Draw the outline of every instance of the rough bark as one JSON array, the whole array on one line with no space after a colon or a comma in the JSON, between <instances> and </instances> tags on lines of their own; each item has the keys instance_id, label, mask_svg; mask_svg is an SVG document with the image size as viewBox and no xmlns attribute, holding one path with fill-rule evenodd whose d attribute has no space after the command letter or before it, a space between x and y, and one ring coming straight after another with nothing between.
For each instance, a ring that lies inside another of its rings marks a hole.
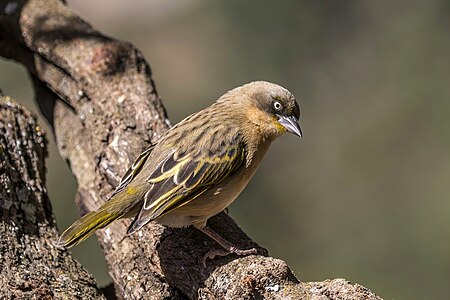
<instances>
[{"instance_id":1,"label":"rough bark","mask_svg":"<svg viewBox=\"0 0 450 300\"><path fill-rule=\"evenodd\" d=\"M8 97L0 97L0 259L0 293L0 299L82 299L105 299L97 288L94 279L75 261L71 257L68 252L56 248L53 244L58 235L45 186L45 170L44 161L46 154L46 139L35 118L25 109Z\"/></svg>"},{"instance_id":2,"label":"rough bark","mask_svg":"<svg viewBox=\"0 0 450 300\"><path fill-rule=\"evenodd\" d=\"M170 125L160 98L155 89L149 66L139 51L131 45L102 35L68 9L62 2L55 0L32 0L28 1L14 1L18 6L5 12L6 4L0 5L0 55L22 62L28 69L32 77L36 93L36 99L45 117L53 124L60 153L67 159L78 182L77 203L82 211L93 210L106 200L128 166L149 143L156 140ZM148 225L134 235L128 237L125 232L130 220L115 221L109 228L97 232L116 290L125 299L230 299L261 298L274 299L380 299L366 289L342 280L326 281L318 283L300 283L283 260L257 255L239 258L232 256L209 261L206 267L202 266L201 259L210 247L218 247L210 239L194 229L171 229L153 224ZM226 238L243 247L258 246L238 228L230 217L223 213L209 221L209 225Z\"/></svg>"}]
</instances>

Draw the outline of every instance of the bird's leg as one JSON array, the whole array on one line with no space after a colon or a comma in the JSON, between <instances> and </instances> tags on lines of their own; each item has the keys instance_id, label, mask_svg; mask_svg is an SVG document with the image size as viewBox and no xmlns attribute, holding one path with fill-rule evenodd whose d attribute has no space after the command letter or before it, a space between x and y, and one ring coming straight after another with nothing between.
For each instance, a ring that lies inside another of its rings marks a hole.
<instances>
[{"instance_id":1,"label":"bird's leg","mask_svg":"<svg viewBox=\"0 0 450 300\"><path fill-rule=\"evenodd\" d=\"M239 249L234 245L222 237L207 226L197 228L213 239L223 247L223 250L213 249L209 250L207 254L203 258L203 264L206 265L206 259L213 259L218 256L224 256L228 255L232 253L242 256L244 256L258 253L257 249L253 248L245 250Z\"/></svg>"}]
</instances>

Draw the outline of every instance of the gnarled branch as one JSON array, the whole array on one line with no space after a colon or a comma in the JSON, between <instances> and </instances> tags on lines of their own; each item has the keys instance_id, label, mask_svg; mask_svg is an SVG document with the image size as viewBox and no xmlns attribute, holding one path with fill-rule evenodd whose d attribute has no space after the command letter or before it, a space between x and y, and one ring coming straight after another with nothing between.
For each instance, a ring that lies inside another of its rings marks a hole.
<instances>
[{"instance_id":1,"label":"gnarled branch","mask_svg":"<svg viewBox=\"0 0 450 300\"><path fill-rule=\"evenodd\" d=\"M53 244L58 235L45 186L45 171L44 160L47 153L45 136L34 118L28 110L19 105L9 97L0 97L0 250L0 286L0 299L56 299L82 297L86 299L104 299L94 280L77 262L73 260L68 252L56 248Z\"/></svg>"}]
</instances>

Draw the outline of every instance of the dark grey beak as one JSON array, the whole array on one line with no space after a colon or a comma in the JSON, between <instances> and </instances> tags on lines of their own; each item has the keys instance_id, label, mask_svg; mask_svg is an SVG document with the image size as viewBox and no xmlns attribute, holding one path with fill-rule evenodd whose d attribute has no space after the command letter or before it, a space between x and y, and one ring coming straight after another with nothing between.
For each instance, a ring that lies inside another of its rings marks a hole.
<instances>
[{"instance_id":1,"label":"dark grey beak","mask_svg":"<svg viewBox=\"0 0 450 300\"><path fill-rule=\"evenodd\" d=\"M298 122L294 116L288 116L290 117L285 116L277 115L279 119L278 120L278 121L282 126L286 128L287 131L292 133L300 137L302 137L302 131L300 126L298 123Z\"/></svg>"}]
</instances>

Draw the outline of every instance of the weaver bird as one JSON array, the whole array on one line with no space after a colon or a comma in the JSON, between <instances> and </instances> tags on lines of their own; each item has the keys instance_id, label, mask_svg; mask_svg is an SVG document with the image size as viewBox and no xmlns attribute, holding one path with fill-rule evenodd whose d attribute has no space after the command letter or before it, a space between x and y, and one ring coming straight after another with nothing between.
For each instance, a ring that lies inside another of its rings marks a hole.
<instances>
[{"instance_id":1,"label":"weaver bird","mask_svg":"<svg viewBox=\"0 0 450 300\"><path fill-rule=\"evenodd\" d=\"M301 137L302 132L298 122L300 115L300 109L293 95L283 87L269 82L257 81L236 88L226 93L210 106L189 116L163 134L159 141L152 145L140 155L123 177L110 199L97 210L86 214L63 232L58 242L60 246L71 247L81 242L98 229L103 228L116 219L135 217L127 231L130 235L152 220L170 227L185 227L193 225L216 241L225 249L225 253L207 254L208 257L233 253L240 255L255 254L257 249L239 249L206 226L207 220L222 211L233 202L245 187L253 176L273 140L279 136L289 132Z\"/></svg>"}]
</instances>

